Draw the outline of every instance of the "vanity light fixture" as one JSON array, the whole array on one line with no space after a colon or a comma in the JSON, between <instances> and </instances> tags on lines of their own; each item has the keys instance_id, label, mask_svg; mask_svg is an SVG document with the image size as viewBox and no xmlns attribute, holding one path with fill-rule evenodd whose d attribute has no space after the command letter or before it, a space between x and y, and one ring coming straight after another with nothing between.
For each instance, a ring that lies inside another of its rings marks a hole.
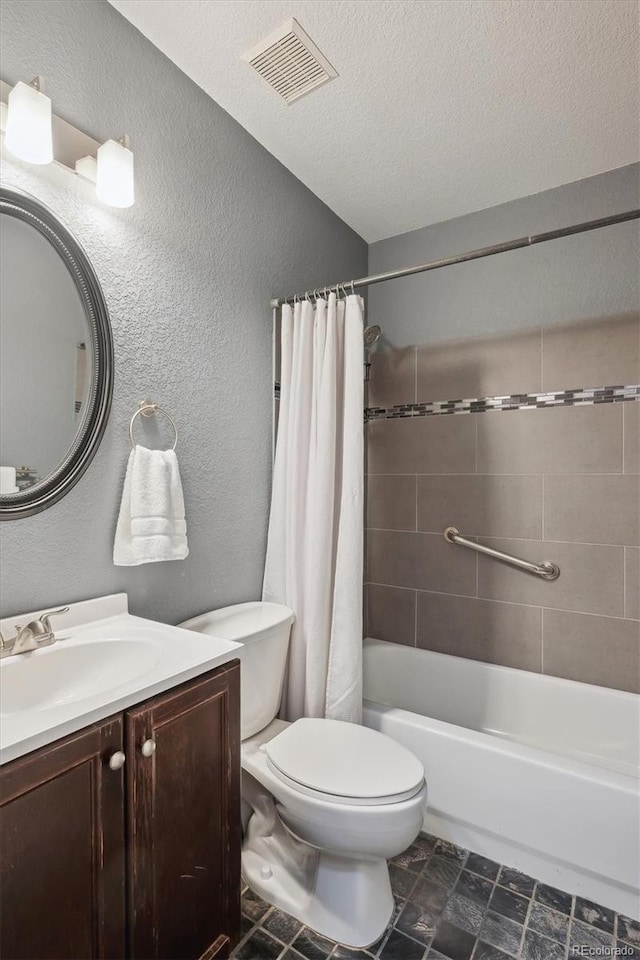
<instances>
[{"instance_id":1,"label":"vanity light fixture","mask_svg":"<svg viewBox=\"0 0 640 960\"><path fill-rule=\"evenodd\" d=\"M125 135L118 140L110 140L98 147L96 157L89 155L79 158L75 163L75 172L84 179L95 184L98 199L108 205L120 208L132 207L135 198L134 181L134 165L133 154L129 147L129 138Z\"/></svg>"},{"instance_id":2,"label":"vanity light fixture","mask_svg":"<svg viewBox=\"0 0 640 960\"><path fill-rule=\"evenodd\" d=\"M25 162L42 165L53 162L93 183L99 200L113 207L124 208L132 206L135 198L133 154L129 146L129 139L126 135L117 140L110 140L102 144L53 113L51 101L42 91L42 79L37 77L29 84L19 81L13 88L4 81L0 81L0 126L8 152Z\"/></svg>"},{"instance_id":3,"label":"vanity light fixture","mask_svg":"<svg viewBox=\"0 0 640 960\"><path fill-rule=\"evenodd\" d=\"M51 100L42 91L42 80L37 76L30 84L20 81L14 86L8 96L8 107L6 124L5 143L7 150L17 158L31 164L44 165L53 162L52 107Z\"/></svg>"},{"instance_id":4,"label":"vanity light fixture","mask_svg":"<svg viewBox=\"0 0 640 960\"><path fill-rule=\"evenodd\" d=\"M96 191L99 200L111 206L119 208L126 208L132 206L134 202L134 161L133 154L129 147L129 140L126 135L118 140L108 140L100 146L97 152Z\"/></svg>"}]
</instances>

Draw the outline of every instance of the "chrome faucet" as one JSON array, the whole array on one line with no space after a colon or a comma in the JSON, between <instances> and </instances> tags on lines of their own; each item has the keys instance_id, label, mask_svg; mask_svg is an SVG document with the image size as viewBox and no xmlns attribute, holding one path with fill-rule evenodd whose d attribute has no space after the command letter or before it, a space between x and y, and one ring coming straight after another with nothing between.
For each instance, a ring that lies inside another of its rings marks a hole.
<instances>
[{"instance_id":1,"label":"chrome faucet","mask_svg":"<svg viewBox=\"0 0 640 960\"><path fill-rule=\"evenodd\" d=\"M16 625L16 636L6 641L0 632L0 658L26 653L54 643L56 639L51 623L50 618L68 612L69 606L43 614L39 619L31 621L25 626Z\"/></svg>"}]
</instances>

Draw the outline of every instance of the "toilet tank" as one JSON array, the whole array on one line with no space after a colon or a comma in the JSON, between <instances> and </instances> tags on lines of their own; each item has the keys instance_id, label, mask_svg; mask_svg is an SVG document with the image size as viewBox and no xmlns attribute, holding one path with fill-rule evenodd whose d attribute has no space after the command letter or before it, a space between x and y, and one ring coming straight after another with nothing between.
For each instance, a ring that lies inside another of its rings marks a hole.
<instances>
[{"instance_id":1,"label":"toilet tank","mask_svg":"<svg viewBox=\"0 0 640 960\"><path fill-rule=\"evenodd\" d=\"M206 613L180 624L184 628L242 644L237 653L241 661L241 739L247 739L266 727L278 714L282 692L291 626L295 618L293 611L286 606L274 603L257 601L230 606Z\"/></svg>"}]
</instances>

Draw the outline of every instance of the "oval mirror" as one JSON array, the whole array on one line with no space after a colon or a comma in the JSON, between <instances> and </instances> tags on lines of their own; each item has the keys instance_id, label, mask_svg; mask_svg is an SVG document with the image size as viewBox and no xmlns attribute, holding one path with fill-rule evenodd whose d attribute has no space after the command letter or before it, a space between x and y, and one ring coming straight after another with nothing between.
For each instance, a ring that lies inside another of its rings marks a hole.
<instances>
[{"instance_id":1,"label":"oval mirror","mask_svg":"<svg viewBox=\"0 0 640 960\"><path fill-rule=\"evenodd\" d=\"M68 492L86 470L97 449L107 423L113 389L113 346L107 307L92 265L78 242L47 207L26 194L2 186L0 196L0 519L14 519L31 515L50 506Z\"/></svg>"}]
</instances>

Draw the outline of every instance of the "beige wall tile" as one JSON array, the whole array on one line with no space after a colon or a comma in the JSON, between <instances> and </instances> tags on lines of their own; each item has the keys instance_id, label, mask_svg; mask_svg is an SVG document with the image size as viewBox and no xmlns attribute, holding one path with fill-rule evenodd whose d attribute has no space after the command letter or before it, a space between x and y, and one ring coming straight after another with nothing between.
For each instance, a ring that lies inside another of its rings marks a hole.
<instances>
[{"instance_id":1,"label":"beige wall tile","mask_svg":"<svg viewBox=\"0 0 640 960\"><path fill-rule=\"evenodd\" d=\"M366 428L368 451L368 470L370 474L453 473L475 473L476 414L464 414L377 420L369 421Z\"/></svg>"},{"instance_id":2,"label":"beige wall tile","mask_svg":"<svg viewBox=\"0 0 640 960\"><path fill-rule=\"evenodd\" d=\"M627 315L563 327L544 328L542 336L543 348L543 390L548 391L585 387L634 384L640 382L640 315Z\"/></svg>"},{"instance_id":3,"label":"beige wall tile","mask_svg":"<svg viewBox=\"0 0 640 960\"><path fill-rule=\"evenodd\" d=\"M541 672L541 609L537 607L428 593L418 592L417 647L536 672Z\"/></svg>"},{"instance_id":4,"label":"beige wall tile","mask_svg":"<svg viewBox=\"0 0 640 960\"><path fill-rule=\"evenodd\" d=\"M625 616L630 618L640 619L640 549L636 548L628 547L625 550Z\"/></svg>"},{"instance_id":5,"label":"beige wall tile","mask_svg":"<svg viewBox=\"0 0 640 960\"><path fill-rule=\"evenodd\" d=\"M367 477L367 526L372 528L416 531L416 476L394 475L390 476L376 475Z\"/></svg>"},{"instance_id":6,"label":"beige wall tile","mask_svg":"<svg viewBox=\"0 0 640 960\"><path fill-rule=\"evenodd\" d=\"M531 409L524 411L494 412L478 414L478 449L477 470L478 474L515 474L620 473L622 469L622 404L604 404L598 405Z\"/></svg>"},{"instance_id":7,"label":"beige wall tile","mask_svg":"<svg viewBox=\"0 0 640 960\"><path fill-rule=\"evenodd\" d=\"M576 541L591 543L640 545L640 477L633 475L609 475L583 476L548 476L544 482L544 535L547 540Z\"/></svg>"},{"instance_id":8,"label":"beige wall tile","mask_svg":"<svg viewBox=\"0 0 640 960\"><path fill-rule=\"evenodd\" d=\"M418 529L430 532L441 532L448 526L456 526L465 536L494 536L532 538L540 537L542 524L542 477L506 476L446 475L442 476L418 476Z\"/></svg>"},{"instance_id":9,"label":"beige wall tile","mask_svg":"<svg viewBox=\"0 0 640 960\"><path fill-rule=\"evenodd\" d=\"M457 548L447 543L441 535L375 530L369 530L367 538L368 570L367 580L372 583L474 596L476 592L476 555L470 551Z\"/></svg>"},{"instance_id":10,"label":"beige wall tile","mask_svg":"<svg viewBox=\"0 0 640 960\"><path fill-rule=\"evenodd\" d=\"M385 407L416 402L416 347L409 347L401 349L379 349L371 354L371 363L368 386L368 406Z\"/></svg>"},{"instance_id":11,"label":"beige wall tile","mask_svg":"<svg viewBox=\"0 0 640 960\"><path fill-rule=\"evenodd\" d=\"M621 404L624 424L624 473L640 473L640 400L628 401Z\"/></svg>"},{"instance_id":12,"label":"beige wall tile","mask_svg":"<svg viewBox=\"0 0 640 960\"><path fill-rule=\"evenodd\" d=\"M415 625L416 591L373 584L367 584L367 614L368 636L378 639L413 646L415 645Z\"/></svg>"},{"instance_id":13,"label":"beige wall tile","mask_svg":"<svg viewBox=\"0 0 640 960\"><path fill-rule=\"evenodd\" d=\"M417 362L418 389L417 396L419 402L439 400L460 399L537 392L541 391L541 330L537 329L495 336L472 338L418 347Z\"/></svg>"},{"instance_id":14,"label":"beige wall tile","mask_svg":"<svg viewBox=\"0 0 640 960\"><path fill-rule=\"evenodd\" d=\"M640 693L640 622L545 609L543 615L543 667L546 674Z\"/></svg>"},{"instance_id":15,"label":"beige wall tile","mask_svg":"<svg viewBox=\"0 0 640 960\"><path fill-rule=\"evenodd\" d=\"M478 593L480 597L611 616L623 616L623 580L624 552L622 547L529 540L483 539L482 542L497 549L534 562L549 560L557 562L561 570L561 576L556 581L547 581L489 557L480 556L478 562Z\"/></svg>"}]
</instances>

